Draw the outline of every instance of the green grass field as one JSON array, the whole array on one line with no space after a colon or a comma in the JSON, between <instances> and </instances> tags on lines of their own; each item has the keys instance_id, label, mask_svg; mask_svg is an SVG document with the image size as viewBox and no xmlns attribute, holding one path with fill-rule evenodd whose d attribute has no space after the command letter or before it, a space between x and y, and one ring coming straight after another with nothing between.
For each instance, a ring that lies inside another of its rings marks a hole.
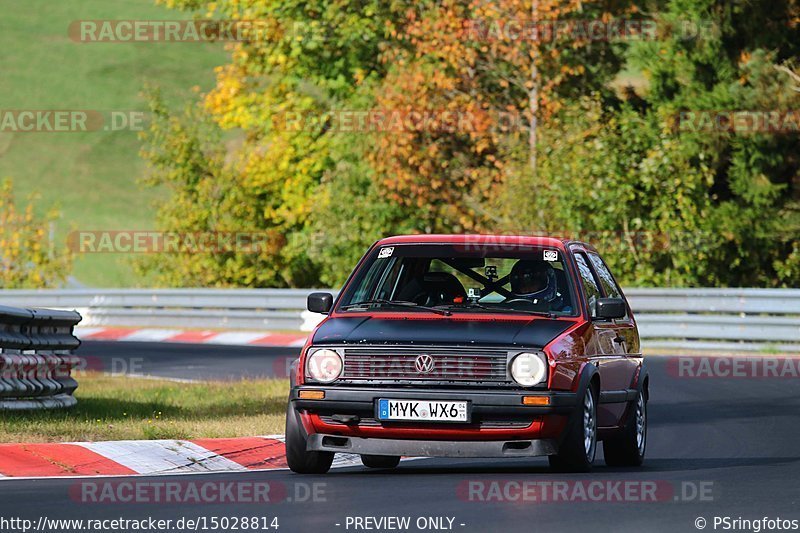
<instances>
[{"instance_id":1,"label":"green grass field","mask_svg":"<svg viewBox=\"0 0 800 533\"><path fill-rule=\"evenodd\" d=\"M192 97L191 89L195 86L207 91L214 83L214 67L227 61L222 44L174 43L77 43L68 37L70 21L89 19L174 20L188 16L154 4L153 0L126 0L120 3L101 0L69 0L62 2L50 0L0 0L0 47L3 59L0 77L0 110L52 109L145 111L146 106L140 93L146 82L160 86L169 102L176 107ZM62 238L72 229L151 229L155 226L153 202L160 192L145 189L138 183L146 168L138 155L140 144L135 131L110 132L101 131L80 133L0 133L0 178L12 178L20 201L33 191L41 192L40 213L56 203L63 214L55 229ZM92 286L135 286L128 256L96 254L77 258L74 275L80 282Z\"/></svg>"},{"instance_id":2,"label":"green grass field","mask_svg":"<svg viewBox=\"0 0 800 533\"><path fill-rule=\"evenodd\" d=\"M286 404L289 387L288 380L248 380L232 382L179 383L163 380L136 378L89 373L78 377L79 387L75 394L79 404L70 409L21 413L4 413L0 419L0 442L51 442L144 439L179 439L251 436L283 433Z\"/></svg>"}]
</instances>

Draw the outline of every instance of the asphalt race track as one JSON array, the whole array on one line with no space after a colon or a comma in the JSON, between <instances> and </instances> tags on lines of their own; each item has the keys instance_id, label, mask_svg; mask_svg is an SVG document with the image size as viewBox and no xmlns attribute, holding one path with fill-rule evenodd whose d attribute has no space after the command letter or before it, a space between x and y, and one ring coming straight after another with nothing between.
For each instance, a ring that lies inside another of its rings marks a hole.
<instances>
[{"instance_id":1,"label":"asphalt race track","mask_svg":"<svg viewBox=\"0 0 800 533\"><path fill-rule=\"evenodd\" d=\"M193 345L185 344L85 341L75 353L87 361L87 368L109 372L132 374L142 374L166 378L199 380L208 379L220 380L265 377L288 377L288 363L299 355L299 348L272 347L231 346L203 344Z\"/></svg>"},{"instance_id":2,"label":"asphalt race track","mask_svg":"<svg viewBox=\"0 0 800 533\"><path fill-rule=\"evenodd\" d=\"M643 469L606 468L599 451L598 466L592 474L556 474L548 471L546 460L453 460L429 459L406 461L395 471L377 471L359 467L337 469L324 476L301 476L285 471L211 475L126 478L141 484L164 482L270 484L271 503L172 503L167 501L96 504L81 496L80 479L0 481L0 517L46 518L158 518L175 520L205 517L210 528L212 517L278 517L279 531L548 531L672 531L725 530L721 524L714 528L714 516L734 518L800 520L800 426L798 422L800 391L797 378L679 378L675 358L651 357L648 363L652 379L647 459ZM86 343L81 349L84 355L127 357L139 352L152 355L152 374L193 379L216 374L222 377L251 374L264 375L259 369L272 368L272 361L286 355L287 350L176 345L139 345L123 343ZM356 527L355 517L410 517L409 527L379 527L375 522L363 521ZM446 517L438 529L435 522L416 523L428 517Z\"/></svg>"}]
</instances>

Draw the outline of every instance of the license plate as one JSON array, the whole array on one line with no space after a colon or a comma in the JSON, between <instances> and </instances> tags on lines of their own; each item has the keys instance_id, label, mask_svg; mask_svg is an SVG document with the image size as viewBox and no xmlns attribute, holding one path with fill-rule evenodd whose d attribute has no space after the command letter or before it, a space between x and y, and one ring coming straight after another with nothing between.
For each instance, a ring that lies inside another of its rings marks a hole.
<instances>
[{"instance_id":1,"label":"license plate","mask_svg":"<svg viewBox=\"0 0 800 533\"><path fill-rule=\"evenodd\" d=\"M388 421L412 421L435 422L469 422L468 401L444 401L412 400L378 399L378 419Z\"/></svg>"}]
</instances>

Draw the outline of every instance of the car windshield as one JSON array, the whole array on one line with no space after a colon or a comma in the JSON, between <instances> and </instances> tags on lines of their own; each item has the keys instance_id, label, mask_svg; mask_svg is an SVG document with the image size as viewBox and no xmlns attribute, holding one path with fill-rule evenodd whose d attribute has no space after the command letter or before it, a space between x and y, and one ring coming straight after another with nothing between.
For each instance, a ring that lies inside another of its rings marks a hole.
<instances>
[{"instance_id":1,"label":"car windshield","mask_svg":"<svg viewBox=\"0 0 800 533\"><path fill-rule=\"evenodd\" d=\"M376 247L358 271L338 304L338 311L357 312L379 309L383 312L434 311L444 314L457 313L506 313L561 316L575 316L576 309L573 287L565 267L563 253L560 249L537 246L521 246L470 244L397 244Z\"/></svg>"}]
</instances>

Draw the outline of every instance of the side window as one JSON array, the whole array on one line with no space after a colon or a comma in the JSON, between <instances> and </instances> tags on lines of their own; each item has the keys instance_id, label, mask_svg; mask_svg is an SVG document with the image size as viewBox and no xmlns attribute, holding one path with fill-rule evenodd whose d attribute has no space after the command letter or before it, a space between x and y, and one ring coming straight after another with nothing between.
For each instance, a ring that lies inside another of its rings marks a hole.
<instances>
[{"instance_id":1,"label":"side window","mask_svg":"<svg viewBox=\"0 0 800 533\"><path fill-rule=\"evenodd\" d=\"M601 297L599 286L583 253L575 253L574 255L585 294L589 309L590 316L595 317L596 300Z\"/></svg>"},{"instance_id":2,"label":"side window","mask_svg":"<svg viewBox=\"0 0 800 533\"><path fill-rule=\"evenodd\" d=\"M391 258L392 263L390 265L386 270L382 279L378 282L379 286L374 296L381 299L390 299L396 290L400 275L405 267L405 261L399 260L396 258Z\"/></svg>"},{"instance_id":3,"label":"side window","mask_svg":"<svg viewBox=\"0 0 800 533\"><path fill-rule=\"evenodd\" d=\"M377 290L377 286L381 281L385 281L386 274L392 269L385 269L384 261L391 261L394 267L398 262L396 257L382 259L374 261L365 275L363 279L358 285L358 289L346 304L359 302L371 299L376 297Z\"/></svg>"},{"instance_id":4,"label":"side window","mask_svg":"<svg viewBox=\"0 0 800 533\"><path fill-rule=\"evenodd\" d=\"M589 257L599 278L600 283L606 296L617 298L622 298L621 292L615 282L609 270L598 254L589 253Z\"/></svg>"},{"instance_id":5,"label":"side window","mask_svg":"<svg viewBox=\"0 0 800 533\"><path fill-rule=\"evenodd\" d=\"M616 298L624 298L610 271L607 266L598 254L593 253L589 253L589 258L599 279L601 285L606 296Z\"/></svg>"}]
</instances>

